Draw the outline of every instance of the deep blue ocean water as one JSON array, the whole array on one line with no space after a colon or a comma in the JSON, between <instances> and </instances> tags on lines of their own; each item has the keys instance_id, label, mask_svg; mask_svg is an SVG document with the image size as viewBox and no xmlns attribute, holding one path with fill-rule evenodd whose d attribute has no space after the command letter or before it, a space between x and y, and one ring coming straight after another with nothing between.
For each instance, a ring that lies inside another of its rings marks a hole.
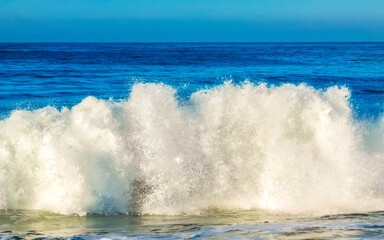
<instances>
[{"instance_id":1,"label":"deep blue ocean water","mask_svg":"<svg viewBox=\"0 0 384 240\"><path fill-rule=\"evenodd\" d=\"M276 86L284 83L305 84L318 88L325 88L336 85L348 87L352 94L352 103L357 114L370 118L382 113L384 109L384 43L0 43L0 112L4 117L14 109L36 109L48 105L59 107L66 106L70 107L78 103L87 96L93 96L104 99L126 99L133 84L139 82L151 82L168 84L177 89L181 98L184 99L197 90L221 84L228 80L238 83L247 80L255 83L264 82Z\"/></svg>"},{"instance_id":2,"label":"deep blue ocean water","mask_svg":"<svg viewBox=\"0 0 384 240\"><path fill-rule=\"evenodd\" d=\"M384 43L0 43L0 239L213 239L382 239L384 235L384 188L382 182L384 172Z\"/></svg>"}]
</instances>

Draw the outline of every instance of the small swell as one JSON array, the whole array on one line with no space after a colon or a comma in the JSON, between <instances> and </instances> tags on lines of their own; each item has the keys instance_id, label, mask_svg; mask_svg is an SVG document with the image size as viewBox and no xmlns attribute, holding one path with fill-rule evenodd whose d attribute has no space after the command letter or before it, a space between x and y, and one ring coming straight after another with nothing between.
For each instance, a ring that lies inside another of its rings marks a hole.
<instances>
[{"instance_id":1,"label":"small swell","mask_svg":"<svg viewBox=\"0 0 384 240\"><path fill-rule=\"evenodd\" d=\"M384 90L380 90L368 89L363 89L362 91L369 93L378 94L384 94Z\"/></svg>"},{"instance_id":2,"label":"small swell","mask_svg":"<svg viewBox=\"0 0 384 240\"><path fill-rule=\"evenodd\" d=\"M53 78L56 76L48 75L34 75L35 78L45 79L48 78Z\"/></svg>"}]
</instances>

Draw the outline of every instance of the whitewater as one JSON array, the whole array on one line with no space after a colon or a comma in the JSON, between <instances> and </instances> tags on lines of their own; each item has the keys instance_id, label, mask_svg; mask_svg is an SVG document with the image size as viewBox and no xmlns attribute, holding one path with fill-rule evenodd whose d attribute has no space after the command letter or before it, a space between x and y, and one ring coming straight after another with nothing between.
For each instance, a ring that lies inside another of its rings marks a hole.
<instances>
[{"instance_id":1,"label":"whitewater","mask_svg":"<svg viewBox=\"0 0 384 240\"><path fill-rule=\"evenodd\" d=\"M116 213L147 215L195 215L211 209L250 210L260 210L276 213L320 215L384 210L384 116L372 121L356 117L350 100L351 94L347 87L335 86L319 90L305 84L283 84L279 86L246 82L239 84L228 82L221 85L196 91L186 100L179 99L176 88L160 83L138 83L133 86L128 98L122 101L104 100L89 96L73 107L59 109L49 106L35 110L15 110L0 122L0 210L37 210L69 215L107 214Z\"/></svg>"}]
</instances>

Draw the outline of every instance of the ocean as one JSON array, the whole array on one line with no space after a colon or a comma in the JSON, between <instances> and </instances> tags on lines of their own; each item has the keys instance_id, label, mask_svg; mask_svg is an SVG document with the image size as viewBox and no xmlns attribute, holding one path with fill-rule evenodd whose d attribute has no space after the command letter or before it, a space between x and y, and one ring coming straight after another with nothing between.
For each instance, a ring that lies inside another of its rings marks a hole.
<instances>
[{"instance_id":1,"label":"ocean","mask_svg":"<svg viewBox=\"0 0 384 240\"><path fill-rule=\"evenodd\" d=\"M380 239L384 238L384 76L384 43L0 43L0 239Z\"/></svg>"}]
</instances>

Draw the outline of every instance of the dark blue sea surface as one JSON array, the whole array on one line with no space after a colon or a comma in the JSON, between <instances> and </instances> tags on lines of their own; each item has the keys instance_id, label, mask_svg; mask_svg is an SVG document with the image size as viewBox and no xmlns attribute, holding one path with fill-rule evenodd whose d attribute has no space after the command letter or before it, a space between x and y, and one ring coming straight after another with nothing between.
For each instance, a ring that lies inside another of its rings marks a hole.
<instances>
[{"instance_id":1,"label":"dark blue sea surface","mask_svg":"<svg viewBox=\"0 0 384 240\"><path fill-rule=\"evenodd\" d=\"M383 239L384 233L384 107L384 43L0 43L0 239L266 239Z\"/></svg>"},{"instance_id":2,"label":"dark blue sea surface","mask_svg":"<svg viewBox=\"0 0 384 240\"><path fill-rule=\"evenodd\" d=\"M187 99L192 92L217 85L229 80L236 84L248 80L254 83L263 82L272 85L280 85L284 83L305 84L321 89L336 85L349 87L352 95L352 102L356 114L365 118L375 118L384 111L384 43L0 43L0 111L3 117L8 115L13 109L35 109L50 105L59 108L63 106L71 107L89 95L104 99L125 99L129 96L130 88L134 83L141 82L163 83L176 88L181 99Z\"/></svg>"}]
</instances>

